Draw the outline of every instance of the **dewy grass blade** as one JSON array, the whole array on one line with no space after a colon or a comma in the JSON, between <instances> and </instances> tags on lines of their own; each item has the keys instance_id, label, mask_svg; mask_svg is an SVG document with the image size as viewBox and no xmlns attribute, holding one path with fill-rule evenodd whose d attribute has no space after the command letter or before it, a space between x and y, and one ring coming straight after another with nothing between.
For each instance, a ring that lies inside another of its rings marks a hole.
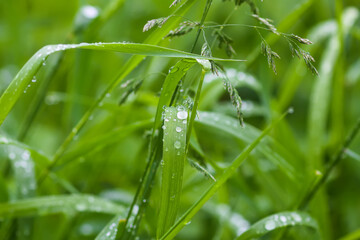
<instances>
[{"instance_id":1,"label":"dewy grass blade","mask_svg":"<svg viewBox=\"0 0 360 240\"><path fill-rule=\"evenodd\" d=\"M95 239L96 240L113 240L116 238L117 230L117 226L119 223L122 218L123 220L123 216L121 215L116 215L102 230L97 236Z\"/></svg>"},{"instance_id":2,"label":"dewy grass blade","mask_svg":"<svg viewBox=\"0 0 360 240\"><path fill-rule=\"evenodd\" d=\"M82 194L72 195L63 195L51 196L32 198L21 200L16 201L8 203L0 203L0 218L9 217L18 217L37 216L41 216L60 213L73 212L93 212L111 214L120 214L123 218L125 215L125 207L97 197L89 195Z\"/></svg>"},{"instance_id":3,"label":"dewy grass blade","mask_svg":"<svg viewBox=\"0 0 360 240\"><path fill-rule=\"evenodd\" d=\"M268 216L262 219L255 223L247 230L238 237L237 240L244 240L258 238L272 231L290 226L294 226L298 225L310 227L314 229L318 232L318 226L316 222L308 213L295 211L293 212L282 212Z\"/></svg>"},{"instance_id":4,"label":"dewy grass blade","mask_svg":"<svg viewBox=\"0 0 360 240\"><path fill-rule=\"evenodd\" d=\"M48 56L54 53L72 49L86 49L112 51L132 54L146 56L157 56L181 58L200 59L208 59L220 61L241 61L239 60L231 60L214 58L210 58L190 53L149 44L127 43L82 43L80 44L63 44L46 46L41 49L35 54L32 57L23 67L13 80L0 99L0 108L2 111L0 114L0 124L2 124L8 114L21 95L22 95L34 76L42 66Z\"/></svg>"},{"instance_id":5,"label":"dewy grass blade","mask_svg":"<svg viewBox=\"0 0 360 240\"><path fill-rule=\"evenodd\" d=\"M12 165L17 191L16 195L16 199L24 199L36 196L36 192L37 186L36 182L35 165L32 157L30 152L14 146L9 145L7 149L9 152L8 156ZM27 239L31 235L33 227L33 219L19 219L16 234L20 238Z\"/></svg>"},{"instance_id":6,"label":"dewy grass blade","mask_svg":"<svg viewBox=\"0 0 360 240\"><path fill-rule=\"evenodd\" d=\"M163 159L161 163L162 167L161 192L161 196L159 217L157 227L157 238L159 238L167 231L168 231L175 221L179 208L183 177L184 163L186 156L186 134L187 118L188 114L186 109L180 105L178 108L174 107L170 107L165 109L164 123L163 127L164 131L163 138Z\"/></svg>"},{"instance_id":7,"label":"dewy grass blade","mask_svg":"<svg viewBox=\"0 0 360 240\"><path fill-rule=\"evenodd\" d=\"M178 62L169 70L169 74L167 76L163 85L162 89L157 108L155 119L154 129L153 136L155 132L161 125L161 119L164 105L166 107L170 105L171 99L176 88L181 79L184 77L187 72L196 62L195 60L183 59Z\"/></svg>"},{"instance_id":8,"label":"dewy grass blade","mask_svg":"<svg viewBox=\"0 0 360 240\"><path fill-rule=\"evenodd\" d=\"M242 128L235 119L222 114L217 113L199 112L199 118L196 122L207 127L219 130L235 137L241 141L249 144L260 135L260 131L248 124L247 124L245 128ZM292 180L300 179L295 167L291 163L295 162L294 156L283 147L283 146L273 139L269 137L267 137L271 146L265 143L261 143L257 146L256 150L261 153L265 156L276 165L279 166L288 177Z\"/></svg>"},{"instance_id":9,"label":"dewy grass blade","mask_svg":"<svg viewBox=\"0 0 360 240\"><path fill-rule=\"evenodd\" d=\"M187 223L191 221L192 218L201 208L217 191L236 171L237 169L254 149L255 149L263 138L272 130L275 125L279 122L286 116L287 112L267 127L252 143L247 146L244 150L220 176L216 177L217 181L211 186L208 189L196 203L190 208L187 211L172 227L167 233L163 235L161 239L165 240L169 240L174 238L183 227L187 225Z\"/></svg>"},{"instance_id":10,"label":"dewy grass blade","mask_svg":"<svg viewBox=\"0 0 360 240\"><path fill-rule=\"evenodd\" d=\"M42 153L24 144L12 139L8 138L4 136L0 135L0 145L4 145L4 149L8 152L8 156L10 159L15 157L20 151L22 152L21 157L27 158L28 154L33 160L34 166L42 170L51 162L49 158ZM54 173L50 173L50 177L57 183L63 187L66 190L71 193L78 193L75 187L73 187L70 183L65 180L60 178ZM27 180L26 185L31 186L36 186L37 184ZM25 165L22 163L20 163L20 167ZM32 189L32 187L28 189ZM21 187L21 185L18 186Z\"/></svg>"}]
</instances>

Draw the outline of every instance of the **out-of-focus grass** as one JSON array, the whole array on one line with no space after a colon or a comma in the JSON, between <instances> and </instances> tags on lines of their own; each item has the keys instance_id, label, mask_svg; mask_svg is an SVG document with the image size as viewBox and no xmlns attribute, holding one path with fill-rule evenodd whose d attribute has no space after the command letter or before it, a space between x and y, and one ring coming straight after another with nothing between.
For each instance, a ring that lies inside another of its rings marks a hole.
<instances>
[{"instance_id":1,"label":"out-of-focus grass","mask_svg":"<svg viewBox=\"0 0 360 240\"><path fill-rule=\"evenodd\" d=\"M298 45L314 57L319 76L313 75L302 60L291 56L286 35L273 33L257 21L246 2L236 8L233 1L218 1L183 0L169 9L170 1L157 0L145 1L109 0L66 1L0 1L0 119L5 119L0 129L0 239L127 239L170 238L176 235L176 239L248 239L255 236L264 239L357 239L360 226L359 184L360 168L360 138L355 136L343 155L338 154L360 115L360 70L359 66L360 38L359 1L294 1L252 1L259 7L259 17L272 19L279 32L311 39L313 45ZM229 59L230 44L236 54L230 58L248 60L244 62L221 62L224 72L218 66L219 76L204 70L211 62L168 58L161 48L133 50L152 57L134 56L118 53L77 49L56 53L45 59L39 58L37 67L30 62L20 75L15 76L35 52L47 45L70 43L119 42L123 41L155 45L194 54ZM204 28L198 32L198 24L188 25L193 30L183 36L163 38L182 21L199 22L203 19ZM261 51L263 41L282 59L269 59L270 64L275 60L277 75L273 73ZM149 20L172 15L162 26L143 32L143 27ZM294 112L276 124L266 137L260 133L289 108L293 106ZM164 106L175 116L175 122L165 123ZM236 106L240 109L246 126L240 127ZM223 84L221 74L227 74Z\"/></svg>"}]
</instances>

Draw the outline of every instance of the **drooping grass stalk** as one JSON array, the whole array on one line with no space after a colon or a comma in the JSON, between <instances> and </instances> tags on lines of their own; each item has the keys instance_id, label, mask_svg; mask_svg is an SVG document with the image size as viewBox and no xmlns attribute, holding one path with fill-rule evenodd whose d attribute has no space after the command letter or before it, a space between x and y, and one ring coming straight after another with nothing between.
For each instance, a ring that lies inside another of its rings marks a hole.
<instances>
[{"instance_id":1,"label":"drooping grass stalk","mask_svg":"<svg viewBox=\"0 0 360 240\"><path fill-rule=\"evenodd\" d=\"M300 18L312 5L312 4L317 1L311 0L307 0L299 4L299 6L283 19L279 25L278 23L278 31L281 32L287 32ZM246 67L249 68L255 63L257 58L259 57L261 53L261 49L259 48L255 48L251 54L247 57L247 61L245 64ZM269 34L266 38L266 42L267 42L271 45L275 44L280 38L278 35L274 34Z\"/></svg>"}]
</instances>

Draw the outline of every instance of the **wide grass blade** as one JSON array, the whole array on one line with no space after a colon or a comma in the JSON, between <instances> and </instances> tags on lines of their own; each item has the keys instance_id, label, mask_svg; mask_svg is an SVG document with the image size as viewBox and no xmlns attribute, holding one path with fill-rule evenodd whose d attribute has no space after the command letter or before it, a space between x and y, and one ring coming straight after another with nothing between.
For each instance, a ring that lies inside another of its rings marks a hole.
<instances>
[{"instance_id":1,"label":"wide grass blade","mask_svg":"<svg viewBox=\"0 0 360 240\"><path fill-rule=\"evenodd\" d=\"M271 215L264 218L260 220L254 224L246 231L239 236L236 240L244 240L258 238L272 231L286 227L299 225L304 226L310 227L318 231L318 226L316 222L308 213L295 211L293 212L283 212Z\"/></svg>"},{"instance_id":2,"label":"wide grass blade","mask_svg":"<svg viewBox=\"0 0 360 240\"><path fill-rule=\"evenodd\" d=\"M170 107L165 109L164 123L163 127L164 131L163 155L162 166L161 193L160 208L159 218L157 228L157 235L159 239L174 223L179 209L180 199L183 179L184 163L186 156L186 131L188 112L184 107L180 106L178 108Z\"/></svg>"},{"instance_id":3,"label":"wide grass blade","mask_svg":"<svg viewBox=\"0 0 360 240\"><path fill-rule=\"evenodd\" d=\"M65 195L51 196L32 198L21 200L16 201L8 203L0 203L0 218L9 217L17 217L40 216L60 213L75 212L93 212L111 214L121 214L123 218L125 214L125 207L97 197L89 195L83 194L76 194L71 195Z\"/></svg>"}]
</instances>

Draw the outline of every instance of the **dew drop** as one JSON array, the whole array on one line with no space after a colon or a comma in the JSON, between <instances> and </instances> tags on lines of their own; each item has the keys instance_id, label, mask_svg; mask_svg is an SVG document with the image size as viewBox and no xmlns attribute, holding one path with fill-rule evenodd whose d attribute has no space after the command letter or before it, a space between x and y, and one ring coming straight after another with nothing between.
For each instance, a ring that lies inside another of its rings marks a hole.
<instances>
[{"instance_id":1,"label":"dew drop","mask_svg":"<svg viewBox=\"0 0 360 240\"><path fill-rule=\"evenodd\" d=\"M84 224L80 227L80 231L82 235L88 236L92 234L93 233L93 229L91 225L89 224Z\"/></svg>"},{"instance_id":2,"label":"dew drop","mask_svg":"<svg viewBox=\"0 0 360 240\"><path fill-rule=\"evenodd\" d=\"M80 211L80 212L85 210L86 208L87 207L83 204L79 204L77 205L76 206L76 210Z\"/></svg>"},{"instance_id":3,"label":"dew drop","mask_svg":"<svg viewBox=\"0 0 360 240\"><path fill-rule=\"evenodd\" d=\"M274 229L275 229L276 225L274 221L272 220L270 220L266 222L265 227L266 230L270 231Z\"/></svg>"},{"instance_id":4,"label":"dew drop","mask_svg":"<svg viewBox=\"0 0 360 240\"><path fill-rule=\"evenodd\" d=\"M16 154L12 152L9 153L9 158L12 160L14 160L16 156Z\"/></svg>"},{"instance_id":5,"label":"dew drop","mask_svg":"<svg viewBox=\"0 0 360 240\"><path fill-rule=\"evenodd\" d=\"M188 113L185 111L179 111L177 114L177 118L182 120L187 118L188 117Z\"/></svg>"},{"instance_id":6,"label":"dew drop","mask_svg":"<svg viewBox=\"0 0 360 240\"><path fill-rule=\"evenodd\" d=\"M172 73L174 73L178 71L180 69L177 67L172 67L169 72Z\"/></svg>"},{"instance_id":7,"label":"dew drop","mask_svg":"<svg viewBox=\"0 0 360 240\"><path fill-rule=\"evenodd\" d=\"M181 147L181 143L179 141L175 141L174 146L177 150L178 149Z\"/></svg>"},{"instance_id":8,"label":"dew drop","mask_svg":"<svg viewBox=\"0 0 360 240\"><path fill-rule=\"evenodd\" d=\"M176 127L176 132L180 133L182 130L182 128L180 127Z\"/></svg>"},{"instance_id":9,"label":"dew drop","mask_svg":"<svg viewBox=\"0 0 360 240\"><path fill-rule=\"evenodd\" d=\"M84 16L90 19L92 19L98 16L99 12L98 13L98 9L93 6L89 5L82 7L81 11Z\"/></svg>"}]
</instances>

